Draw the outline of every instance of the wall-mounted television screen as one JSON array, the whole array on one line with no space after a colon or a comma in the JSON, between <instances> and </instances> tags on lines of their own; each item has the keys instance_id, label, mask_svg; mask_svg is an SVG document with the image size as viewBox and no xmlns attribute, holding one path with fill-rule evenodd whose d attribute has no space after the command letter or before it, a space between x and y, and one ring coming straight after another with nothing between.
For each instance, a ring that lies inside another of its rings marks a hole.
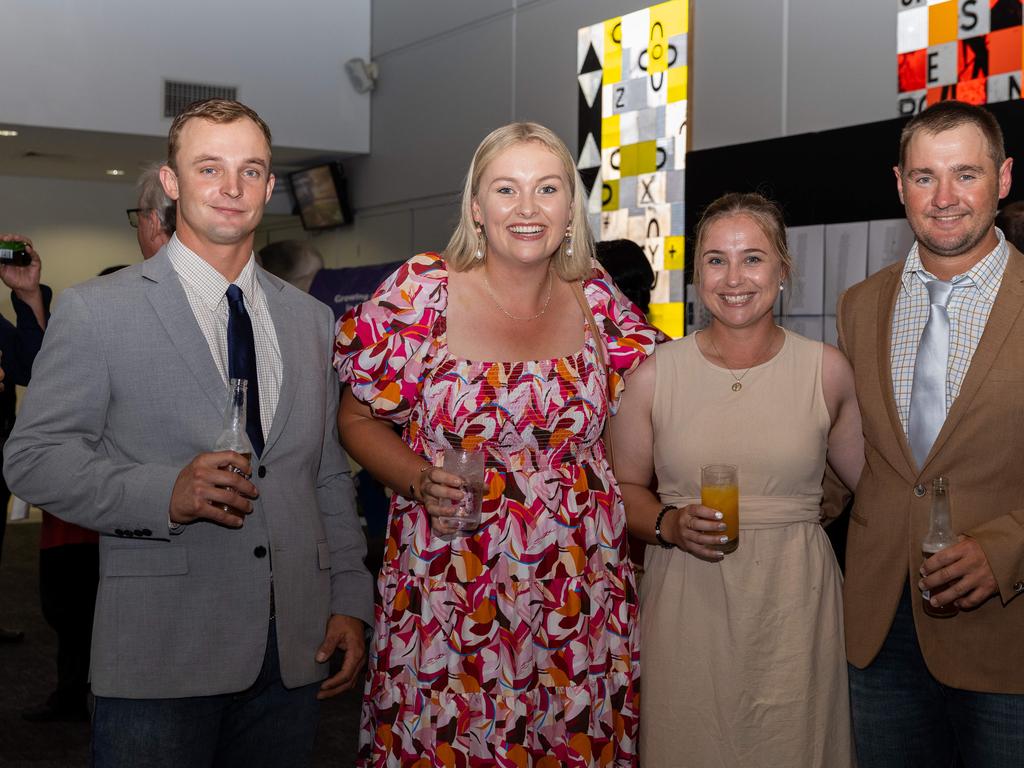
<instances>
[{"instance_id":1,"label":"wall-mounted television screen","mask_svg":"<svg viewBox=\"0 0 1024 768\"><path fill-rule=\"evenodd\" d=\"M292 190L304 230L325 229L349 224L352 220L352 214L347 195L346 182L343 169L339 163L327 163L289 174Z\"/></svg>"}]
</instances>

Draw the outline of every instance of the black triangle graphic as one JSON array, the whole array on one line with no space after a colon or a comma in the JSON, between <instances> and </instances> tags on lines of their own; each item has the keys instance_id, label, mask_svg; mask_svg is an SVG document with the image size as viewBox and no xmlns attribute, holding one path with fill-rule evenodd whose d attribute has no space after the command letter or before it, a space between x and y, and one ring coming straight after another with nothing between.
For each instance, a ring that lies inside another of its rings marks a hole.
<instances>
[{"instance_id":1,"label":"black triangle graphic","mask_svg":"<svg viewBox=\"0 0 1024 768\"><path fill-rule=\"evenodd\" d=\"M579 172L583 182L586 192L586 196L589 196L595 182L600 169L599 167L593 167L595 168L580 169Z\"/></svg>"},{"instance_id":2,"label":"black triangle graphic","mask_svg":"<svg viewBox=\"0 0 1024 768\"><path fill-rule=\"evenodd\" d=\"M578 74L582 74L600 70L603 68L601 63L593 46L594 45L590 45L582 65Z\"/></svg>"}]
</instances>

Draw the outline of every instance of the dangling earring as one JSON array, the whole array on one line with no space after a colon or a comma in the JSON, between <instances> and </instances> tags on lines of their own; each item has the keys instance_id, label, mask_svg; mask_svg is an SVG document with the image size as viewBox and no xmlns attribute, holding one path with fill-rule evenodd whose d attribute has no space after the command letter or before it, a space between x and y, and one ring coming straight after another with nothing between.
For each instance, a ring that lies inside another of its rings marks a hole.
<instances>
[{"instance_id":1,"label":"dangling earring","mask_svg":"<svg viewBox=\"0 0 1024 768\"><path fill-rule=\"evenodd\" d=\"M573 253L571 228L567 225L566 232L564 237L565 255L568 257L572 257Z\"/></svg>"},{"instance_id":2,"label":"dangling earring","mask_svg":"<svg viewBox=\"0 0 1024 768\"><path fill-rule=\"evenodd\" d=\"M785 286L783 281L780 281L779 286L779 292L784 291Z\"/></svg>"},{"instance_id":3,"label":"dangling earring","mask_svg":"<svg viewBox=\"0 0 1024 768\"><path fill-rule=\"evenodd\" d=\"M486 241L482 225L476 222L477 248L473 257L478 261L483 261L485 254Z\"/></svg>"}]
</instances>

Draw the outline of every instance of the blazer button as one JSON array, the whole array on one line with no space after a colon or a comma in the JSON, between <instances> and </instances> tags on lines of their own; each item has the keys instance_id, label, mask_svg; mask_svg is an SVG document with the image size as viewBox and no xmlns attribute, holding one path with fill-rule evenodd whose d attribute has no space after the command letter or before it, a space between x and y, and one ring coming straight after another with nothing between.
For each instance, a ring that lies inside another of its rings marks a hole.
<instances>
[{"instance_id":1,"label":"blazer button","mask_svg":"<svg viewBox=\"0 0 1024 768\"><path fill-rule=\"evenodd\" d=\"M257 469L257 474L259 478L263 478L266 476L267 472L266 467L262 465Z\"/></svg>"},{"instance_id":2,"label":"blazer button","mask_svg":"<svg viewBox=\"0 0 1024 768\"><path fill-rule=\"evenodd\" d=\"M138 537L142 537L144 534L143 530L139 529L137 529L133 531L133 535Z\"/></svg>"},{"instance_id":3,"label":"blazer button","mask_svg":"<svg viewBox=\"0 0 1024 768\"><path fill-rule=\"evenodd\" d=\"M125 534L124 530L120 529L115 529L114 534L119 537L123 537Z\"/></svg>"},{"instance_id":4,"label":"blazer button","mask_svg":"<svg viewBox=\"0 0 1024 768\"><path fill-rule=\"evenodd\" d=\"M141 533L142 533L143 536L147 537L151 537L153 532L149 529L143 529Z\"/></svg>"},{"instance_id":5,"label":"blazer button","mask_svg":"<svg viewBox=\"0 0 1024 768\"><path fill-rule=\"evenodd\" d=\"M253 551L254 556L258 558L262 558L266 556L268 550L263 546L258 544Z\"/></svg>"},{"instance_id":6,"label":"blazer button","mask_svg":"<svg viewBox=\"0 0 1024 768\"><path fill-rule=\"evenodd\" d=\"M914 487L913 492L916 497L920 498L926 495L926 489L923 484L919 484Z\"/></svg>"}]
</instances>

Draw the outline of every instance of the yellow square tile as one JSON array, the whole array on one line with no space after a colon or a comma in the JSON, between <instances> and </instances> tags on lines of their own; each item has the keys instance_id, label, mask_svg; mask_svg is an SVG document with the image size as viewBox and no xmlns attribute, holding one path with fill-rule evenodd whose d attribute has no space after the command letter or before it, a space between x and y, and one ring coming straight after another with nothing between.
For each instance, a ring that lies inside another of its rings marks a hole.
<instances>
[{"instance_id":1,"label":"yellow square tile","mask_svg":"<svg viewBox=\"0 0 1024 768\"><path fill-rule=\"evenodd\" d=\"M602 64L603 68L603 83L606 85L618 82L622 79L621 17L615 17L604 21L604 51Z\"/></svg>"},{"instance_id":2,"label":"yellow square tile","mask_svg":"<svg viewBox=\"0 0 1024 768\"><path fill-rule=\"evenodd\" d=\"M637 166L636 174L642 174L653 173L657 171L657 141L647 141L636 144L637 152L636 160ZM626 175L624 171L622 175Z\"/></svg>"},{"instance_id":3,"label":"yellow square tile","mask_svg":"<svg viewBox=\"0 0 1024 768\"><path fill-rule=\"evenodd\" d=\"M620 208L619 201L619 179L612 179L603 182L602 199L602 211L611 211Z\"/></svg>"},{"instance_id":4,"label":"yellow square tile","mask_svg":"<svg viewBox=\"0 0 1024 768\"><path fill-rule=\"evenodd\" d=\"M664 239L664 270L680 270L684 268L684 238L681 236L669 236Z\"/></svg>"},{"instance_id":5,"label":"yellow square tile","mask_svg":"<svg viewBox=\"0 0 1024 768\"><path fill-rule=\"evenodd\" d=\"M929 6L928 29L929 47L957 40L957 2L953 0L948 1Z\"/></svg>"},{"instance_id":6,"label":"yellow square tile","mask_svg":"<svg viewBox=\"0 0 1024 768\"><path fill-rule=\"evenodd\" d=\"M684 305L680 302L670 302L672 303L650 304L650 322L672 338L681 338L684 333Z\"/></svg>"},{"instance_id":7,"label":"yellow square tile","mask_svg":"<svg viewBox=\"0 0 1024 768\"><path fill-rule=\"evenodd\" d=\"M672 67L667 71L668 81L668 86L667 101L670 103L687 100L688 78L688 66Z\"/></svg>"},{"instance_id":8,"label":"yellow square tile","mask_svg":"<svg viewBox=\"0 0 1024 768\"><path fill-rule=\"evenodd\" d=\"M602 149L608 149L617 146L621 143L620 134L620 126L619 115L614 115L602 118L601 133L601 145Z\"/></svg>"},{"instance_id":9,"label":"yellow square tile","mask_svg":"<svg viewBox=\"0 0 1024 768\"><path fill-rule=\"evenodd\" d=\"M619 164L620 172L620 176L635 176L640 173L638 155L638 143L620 146L620 160Z\"/></svg>"},{"instance_id":10,"label":"yellow square tile","mask_svg":"<svg viewBox=\"0 0 1024 768\"><path fill-rule=\"evenodd\" d=\"M688 26L688 4L686 0L669 0L671 1L652 6L649 10L652 33L656 24L660 24L666 38L686 33Z\"/></svg>"}]
</instances>

